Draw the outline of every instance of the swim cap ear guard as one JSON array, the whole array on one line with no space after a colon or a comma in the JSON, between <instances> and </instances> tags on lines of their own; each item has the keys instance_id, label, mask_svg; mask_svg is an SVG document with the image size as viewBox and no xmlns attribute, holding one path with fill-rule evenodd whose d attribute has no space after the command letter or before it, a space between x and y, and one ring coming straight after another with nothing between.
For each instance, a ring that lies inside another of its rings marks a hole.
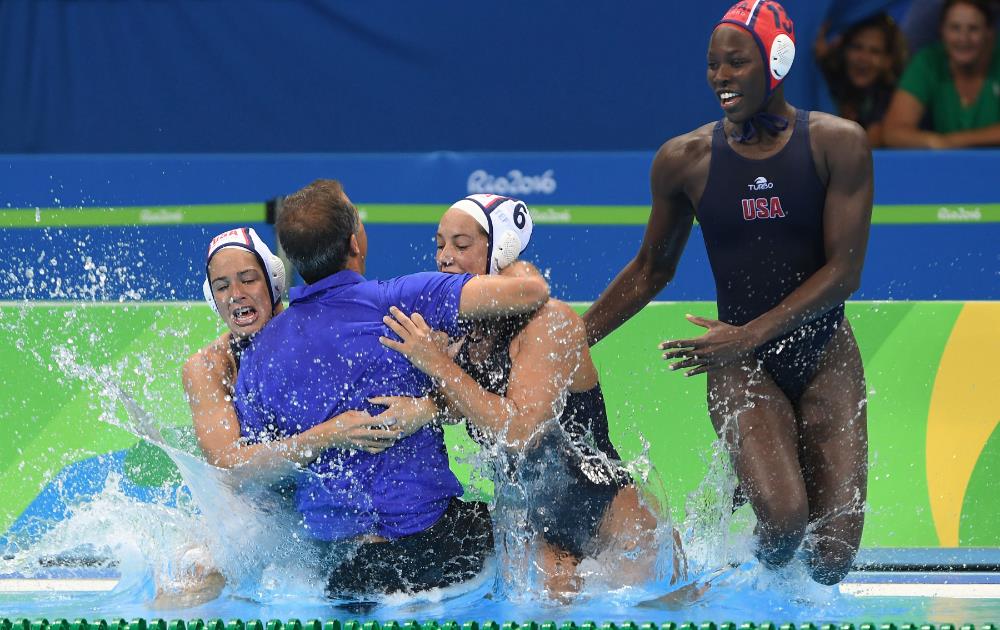
<instances>
[{"instance_id":1,"label":"swim cap ear guard","mask_svg":"<svg viewBox=\"0 0 1000 630\"><path fill-rule=\"evenodd\" d=\"M474 218L488 235L487 266L488 274L496 274L517 260L529 243L533 228L533 224L529 210L524 202L516 199L489 194L475 194L458 201L450 207L461 210Z\"/></svg>"},{"instance_id":2,"label":"swim cap ear guard","mask_svg":"<svg viewBox=\"0 0 1000 630\"><path fill-rule=\"evenodd\" d=\"M237 228L217 235L209 244L205 267L205 279L203 283L203 292L205 299L215 313L221 316L210 283L208 267L215 254L226 248L238 248L247 250L253 253L264 271L264 277L272 298L272 308L278 304L285 287L285 271L283 262L276 256L271 251L252 228Z\"/></svg>"},{"instance_id":3,"label":"swim cap ear guard","mask_svg":"<svg viewBox=\"0 0 1000 630\"><path fill-rule=\"evenodd\" d=\"M774 92L784 81L793 65L795 53L794 25L781 4L773 0L744 0L732 6L718 23L716 28L726 25L742 29L750 33L756 42L767 72L765 76L765 107ZM771 133L787 129L788 121L783 118L764 112L759 112L752 118ZM752 138L755 132L750 121L745 121L742 135L738 138L742 143Z\"/></svg>"}]
</instances>

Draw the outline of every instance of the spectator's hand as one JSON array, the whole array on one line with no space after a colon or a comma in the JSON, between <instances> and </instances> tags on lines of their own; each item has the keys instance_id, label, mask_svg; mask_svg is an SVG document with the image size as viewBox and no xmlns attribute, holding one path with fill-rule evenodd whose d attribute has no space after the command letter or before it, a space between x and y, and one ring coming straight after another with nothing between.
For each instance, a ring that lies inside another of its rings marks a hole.
<instances>
[{"instance_id":1,"label":"spectator's hand","mask_svg":"<svg viewBox=\"0 0 1000 630\"><path fill-rule=\"evenodd\" d=\"M439 410L433 400L429 397L418 398L402 396L371 397L369 401L374 404L386 406L386 410L374 417L378 420L394 420L393 428L399 431L400 439L409 436L433 420L438 416Z\"/></svg>"},{"instance_id":2,"label":"spectator's hand","mask_svg":"<svg viewBox=\"0 0 1000 630\"><path fill-rule=\"evenodd\" d=\"M842 36L838 35L831 40L827 39L830 22L825 20L820 27L815 41L813 47L814 55L818 61L822 61L830 54L831 50L839 46Z\"/></svg>"},{"instance_id":3,"label":"spectator's hand","mask_svg":"<svg viewBox=\"0 0 1000 630\"><path fill-rule=\"evenodd\" d=\"M374 417L363 411L346 411L314 427L329 447L347 449L361 450L371 453L379 453L394 445L401 435L401 431L396 426L396 420L379 416Z\"/></svg>"},{"instance_id":4,"label":"spectator's hand","mask_svg":"<svg viewBox=\"0 0 1000 630\"><path fill-rule=\"evenodd\" d=\"M943 149L948 149L952 148L951 142L949 141L949 137L945 134L934 132L927 132L925 137L927 144L927 148L940 150Z\"/></svg>"},{"instance_id":5,"label":"spectator's hand","mask_svg":"<svg viewBox=\"0 0 1000 630\"><path fill-rule=\"evenodd\" d=\"M406 356L415 367L432 377L439 377L441 367L452 362L447 352L447 335L435 333L418 312L409 317L396 307L390 307L390 315L383 317L384 323L403 340L396 341L387 337L380 337L380 343Z\"/></svg>"}]
</instances>

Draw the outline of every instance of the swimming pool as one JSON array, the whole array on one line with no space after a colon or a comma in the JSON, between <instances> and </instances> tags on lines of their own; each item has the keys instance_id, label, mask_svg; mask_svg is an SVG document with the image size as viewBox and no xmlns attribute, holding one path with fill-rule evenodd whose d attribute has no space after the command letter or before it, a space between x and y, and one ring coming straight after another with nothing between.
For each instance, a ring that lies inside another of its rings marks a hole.
<instances>
[{"instance_id":1,"label":"swimming pool","mask_svg":"<svg viewBox=\"0 0 1000 630\"><path fill-rule=\"evenodd\" d=\"M125 562L103 568L71 566L57 558L0 571L0 618L59 619L322 619L471 621L682 622L867 623L991 623L1000 618L1000 584L993 570L1000 565L992 550L965 550L962 559L942 558L940 549L899 549L944 544L943 531L965 546L995 537L996 521L988 513L995 476L990 465L997 441L987 431L979 447L952 455L966 470L964 500L938 485L944 504L929 492L933 452L947 455L942 443L921 435L940 402L911 400L911 392L932 389L948 369L934 369L947 356L966 311L989 309L987 316L996 318L994 304L850 304L870 374L873 459L867 548L859 559L862 567L837 589L820 587L792 571L782 577L763 572L751 563L717 577L703 600L679 610L639 608L635 603L660 593L665 586L593 592L571 606L559 606L518 594L498 598L490 578L465 593L436 593L416 599L395 598L370 610L340 609L316 595L322 591L297 581L295 567L268 576L257 585L192 608L152 609L153 583L148 573ZM9 454L4 495L9 513L15 500L29 534L40 534L84 504L94 509L64 540L83 537L103 525L105 541L117 528L134 529L144 522L167 526L180 517L178 531L198 531L198 524L184 524L186 495L177 493L176 471L158 462L159 452L125 431L129 417L108 403L98 380L113 377L147 405L165 435L189 422L175 380L180 361L191 347L214 335L217 325L203 305L157 303L137 305L22 304L2 306L7 328L18 333L0 342L9 347L2 379L24 397L21 424L6 423L22 452ZM673 498L686 496L705 471L689 463L703 456L707 421L671 426L666 437L653 433L659 398L672 400L671 415L704 419L703 384L665 379L631 362L651 330L625 331L614 352L627 356L620 364L603 363L614 405L651 440L649 456ZM691 304L658 304L642 314L660 332ZM921 328L924 343L918 347L911 341L915 327ZM680 458L661 449L670 444L683 451ZM105 492L103 505L92 502L93 493ZM16 367L25 355L34 359L33 365ZM642 440L620 431L623 442ZM936 566L962 571L921 571ZM883 571L889 563L908 570ZM16 405L4 413L18 419Z\"/></svg>"},{"instance_id":2,"label":"swimming pool","mask_svg":"<svg viewBox=\"0 0 1000 630\"><path fill-rule=\"evenodd\" d=\"M41 531L73 509L72 496L102 491L109 476L117 476L121 502L137 498L153 506L176 506L175 471L121 427L121 413L96 421L105 410L92 389L63 372L50 351L61 349L85 365L109 369L154 413L164 429L190 422L176 379L182 357L219 333L218 323L204 305L173 301L197 298L200 278L176 247L185 241L200 256L207 232L174 232L160 226L135 229L34 229L26 244L16 238L5 299L58 298L73 302L8 302L0 306L0 380L12 394L0 414L0 436L13 446L0 467L0 536L21 517ZM857 571L836 591L794 577L778 581L750 566L720 576L702 601L679 612L636 608L637 592L601 593L567 608L522 598L494 599L488 582L462 594L441 594L415 601L392 601L366 612L337 609L294 582L294 568L254 591L226 595L213 603L187 609L151 609L149 577L122 566L105 568L37 567L0 578L0 618L98 618L350 619L468 621L684 622L903 623L991 623L1000 616L993 572ZM995 355L983 345L995 342L1000 312L997 302L895 302L849 303L870 380L871 482L864 550L899 557L931 553L900 548L999 544L1000 530L994 511L1000 433L996 427ZM675 517L704 474L705 445L712 435L704 409L704 383L668 376L654 359L653 340L684 333L683 313L711 314L707 277L694 277L689 259L671 295L701 302L653 305L595 352L616 426L615 440L632 456L645 452L671 495ZM929 225L952 220L944 207L920 207L934 216L897 227L897 208L884 207L884 222L875 228L864 297L880 300L995 299L995 203L972 225ZM587 177L580 185L561 178L558 196L538 198L555 221L628 216L632 226L560 225L535 239L543 260L562 271L554 281L558 289L588 300L607 283L599 263L617 270L638 241L647 208L568 208L565 203L595 203L595 191L612 177ZM87 190L82 204L123 204L122 183L135 181L138 220L163 220L167 213L148 210L145 205L232 200L234 175L218 177L199 160L175 168L149 168L141 158L144 180L132 174L106 177L110 201L102 201L93 178L56 176L59 188ZM381 224L374 205L369 218L386 232L377 240L398 255L382 257L404 273L429 265L424 232L404 225ZM913 170L905 167L894 181L907 199L884 194L893 187L880 184L881 204L983 201L966 187L909 193ZM316 172L361 171L343 176L358 186L370 174L378 183L357 197L381 200L388 185L379 168L322 161ZM275 171L270 161L259 171L239 167L245 199L259 199L293 187L281 184L249 186ZM53 169L31 162L29 172L47 174L28 206L51 203ZM218 189L211 196L165 174L191 170ZM461 190L466 172L454 168L454 177L436 184L441 191ZM34 209L24 215L28 224L44 227L51 213ZM645 204L645 181L618 187L641 197L628 203ZM506 164L491 171L525 168L518 157L491 157ZM392 209L392 221L413 220L416 208ZM148 520L167 518L158 507L135 507ZM643 154L627 172L645 173L649 157ZM298 182L304 168L296 160L286 181ZM106 521L126 521L110 502ZM960 173L977 154L956 156ZM544 172L551 157L529 156ZM426 220L436 222L439 207L428 205ZM202 220L219 220L220 208L210 208ZM901 153L883 156L883 160L914 159ZM34 284L24 281L23 269L34 270ZM123 212L95 212L122 221ZM73 291L74 276L86 290ZM151 194L151 184L169 190ZM410 198L412 186L398 185Z\"/></svg>"},{"instance_id":3,"label":"swimming pool","mask_svg":"<svg viewBox=\"0 0 1000 630\"><path fill-rule=\"evenodd\" d=\"M655 610L626 604L621 594L566 606L527 602L498 601L487 598L491 586L485 583L467 593L447 598L397 599L365 611L340 608L320 599L293 595L268 597L255 601L225 595L215 602L184 609L154 609L141 603L142 585L118 583L118 574L111 570L53 570L37 574L34 582L10 576L0 577L0 618L117 620L123 619L235 619L250 620L329 619L390 622L479 622L576 622L656 624L752 623L797 624L835 624L843 630L845 624L894 624L898 629L908 623L981 627L1000 619L1000 575L994 572L855 571L838 587L825 587L763 578L754 568L717 581L701 601L679 610Z\"/></svg>"}]
</instances>

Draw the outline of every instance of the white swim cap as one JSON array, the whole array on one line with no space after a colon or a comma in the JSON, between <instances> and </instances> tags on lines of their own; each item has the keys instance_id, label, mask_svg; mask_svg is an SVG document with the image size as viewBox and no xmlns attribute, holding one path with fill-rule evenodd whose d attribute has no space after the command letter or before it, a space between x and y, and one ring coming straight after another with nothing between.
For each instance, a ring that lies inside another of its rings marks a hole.
<instances>
[{"instance_id":1,"label":"white swim cap","mask_svg":"<svg viewBox=\"0 0 1000 630\"><path fill-rule=\"evenodd\" d=\"M264 271L264 276L272 297L272 306L277 305L284 290L285 280L285 272L284 265L280 258L274 255L253 229L244 227L226 231L213 238L209 245L205 269L206 278L203 284L204 297L215 313L219 314L208 274L208 266L215 254L226 248L238 248L248 250L254 254Z\"/></svg>"},{"instance_id":2,"label":"white swim cap","mask_svg":"<svg viewBox=\"0 0 1000 630\"><path fill-rule=\"evenodd\" d=\"M488 274L496 274L514 262L526 248L531 236L533 225L529 210L524 202L512 198L489 194L474 194L454 203L451 207L465 212L474 218L486 232L489 240L487 256Z\"/></svg>"}]
</instances>

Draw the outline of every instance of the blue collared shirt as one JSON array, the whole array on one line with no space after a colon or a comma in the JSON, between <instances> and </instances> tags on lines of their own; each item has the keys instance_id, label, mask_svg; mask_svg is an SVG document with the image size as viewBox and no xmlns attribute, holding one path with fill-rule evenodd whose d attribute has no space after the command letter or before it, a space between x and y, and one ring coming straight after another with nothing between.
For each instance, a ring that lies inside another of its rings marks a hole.
<instances>
[{"instance_id":1,"label":"blue collared shirt","mask_svg":"<svg viewBox=\"0 0 1000 630\"><path fill-rule=\"evenodd\" d=\"M291 289L290 306L260 331L242 357L235 390L234 404L243 436L255 443L296 435L347 410L364 410L375 416L383 410L367 401L373 396L423 396L430 390L431 382L402 355L381 345L379 336L396 337L381 320L394 304L408 315L418 311L431 327L456 336L461 289L472 276L429 272L410 275L386 281L368 281L354 271L344 270L310 285ZM323 540L338 540L362 534L377 534L391 539L423 531L439 520L451 498L462 494L462 488L451 471L441 428L428 425L379 454L332 448L324 451L297 483L296 503L314 537Z\"/></svg>"}]
</instances>

